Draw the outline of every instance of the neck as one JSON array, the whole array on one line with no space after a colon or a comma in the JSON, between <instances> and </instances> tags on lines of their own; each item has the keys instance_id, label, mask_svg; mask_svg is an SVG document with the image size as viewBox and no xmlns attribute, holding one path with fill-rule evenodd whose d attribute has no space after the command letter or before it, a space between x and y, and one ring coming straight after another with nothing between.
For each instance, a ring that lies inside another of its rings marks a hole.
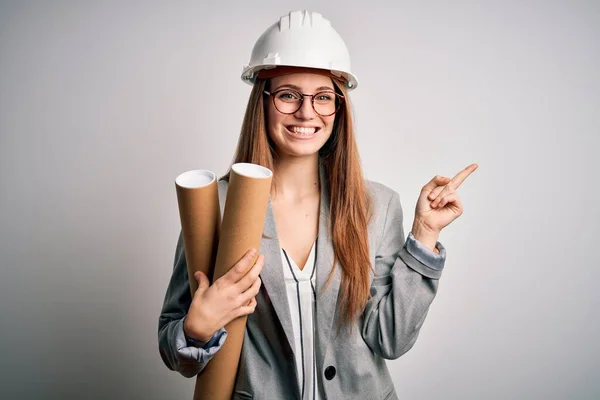
<instances>
[{"instance_id":1,"label":"neck","mask_svg":"<svg viewBox=\"0 0 600 400\"><path fill-rule=\"evenodd\" d=\"M319 176L318 153L311 156L301 157L281 157L276 159L274 167L274 178L276 181L272 194L273 199L299 199L308 196L319 194L320 190Z\"/></svg>"}]
</instances>

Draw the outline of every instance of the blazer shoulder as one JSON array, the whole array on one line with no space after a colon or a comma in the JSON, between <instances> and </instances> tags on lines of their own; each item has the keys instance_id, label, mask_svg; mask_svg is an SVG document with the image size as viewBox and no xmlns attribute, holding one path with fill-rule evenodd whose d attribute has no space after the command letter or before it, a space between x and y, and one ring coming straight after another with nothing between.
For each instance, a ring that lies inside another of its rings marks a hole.
<instances>
[{"instance_id":1,"label":"blazer shoulder","mask_svg":"<svg viewBox=\"0 0 600 400\"><path fill-rule=\"evenodd\" d=\"M389 217L388 213L395 214L398 212L402 215L402 209L399 200L399 194L391 188L379 182L368 180L366 180L366 188L371 197L371 217L369 223L372 233L376 239L376 245L377 247L387 221Z\"/></svg>"},{"instance_id":2,"label":"blazer shoulder","mask_svg":"<svg viewBox=\"0 0 600 400\"><path fill-rule=\"evenodd\" d=\"M386 210L389 203L392 197L396 195L399 196L397 192L391 188L379 182L370 180L366 180L367 188L370 194L374 204L375 209L381 209Z\"/></svg>"},{"instance_id":3,"label":"blazer shoulder","mask_svg":"<svg viewBox=\"0 0 600 400\"><path fill-rule=\"evenodd\" d=\"M374 259L381 246L384 241L386 228L390 223L394 226L398 227L402 230L402 209L399 200L399 194L391 188L379 182L366 180L366 187L371 197L371 213L369 221L369 232L371 253L371 257Z\"/></svg>"}]
</instances>

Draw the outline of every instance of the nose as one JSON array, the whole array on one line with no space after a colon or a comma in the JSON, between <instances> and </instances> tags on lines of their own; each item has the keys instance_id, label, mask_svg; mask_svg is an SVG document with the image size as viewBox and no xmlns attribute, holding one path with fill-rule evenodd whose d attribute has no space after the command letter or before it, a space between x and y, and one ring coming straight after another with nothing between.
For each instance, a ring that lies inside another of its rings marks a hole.
<instances>
[{"instance_id":1,"label":"nose","mask_svg":"<svg viewBox=\"0 0 600 400\"><path fill-rule=\"evenodd\" d=\"M302 103L300 107L294 115L299 119L309 120L315 118L316 114L312 104L312 97L308 96L303 96Z\"/></svg>"}]
</instances>

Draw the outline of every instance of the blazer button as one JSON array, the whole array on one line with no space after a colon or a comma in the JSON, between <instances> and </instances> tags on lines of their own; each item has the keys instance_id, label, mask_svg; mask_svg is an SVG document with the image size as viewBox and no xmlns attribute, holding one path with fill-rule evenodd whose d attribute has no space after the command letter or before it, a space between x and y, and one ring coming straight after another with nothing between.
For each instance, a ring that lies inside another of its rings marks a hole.
<instances>
[{"instance_id":1,"label":"blazer button","mask_svg":"<svg viewBox=\"0 0 600 400\"><path fill-rule=\"evenodd\" d=\"M335 377L336 373L336 368L333 366L328 366L325 370L324 375L325 373L325 377L327 380L331 380Z\"/></svg>"}]
</instances>

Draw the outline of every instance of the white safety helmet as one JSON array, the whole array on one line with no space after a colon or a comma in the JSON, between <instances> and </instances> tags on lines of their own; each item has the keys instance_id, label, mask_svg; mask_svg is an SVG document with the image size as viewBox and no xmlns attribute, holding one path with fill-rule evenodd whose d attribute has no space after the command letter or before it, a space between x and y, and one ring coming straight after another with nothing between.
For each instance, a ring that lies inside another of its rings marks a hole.
<instances>
[{"instance_id":1,"label":"white safety helmet","mask_svg":"<svg viewBox=\"0 0 600 400\"><path fill-rule=\"evenodd\" d=\"M245 66L241 76L242 80L250 85L254 84L259 71L282 66L303 67L330 70L333 75L344 80L349 90L356 88L358 84L357 78L351 71L350 55L342 38L331 26L330 20L324 19L320 13L305 11L293 11L287 15L283 16L260 36L253 48L249 65Z\"/></svg>"}]
</instances>

